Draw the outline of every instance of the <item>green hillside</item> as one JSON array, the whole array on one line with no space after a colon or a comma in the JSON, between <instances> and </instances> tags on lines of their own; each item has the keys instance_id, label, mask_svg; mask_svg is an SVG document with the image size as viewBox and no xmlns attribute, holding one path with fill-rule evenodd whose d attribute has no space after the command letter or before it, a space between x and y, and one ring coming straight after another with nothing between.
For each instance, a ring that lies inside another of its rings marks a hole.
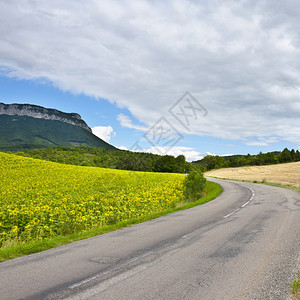
<instances>
[{"instance_id":1,"label":"green hillside","mask_svg":"<svg viewBox=\"0 0 300 300\"><path fill-rule=\"evenodd\" d=\"M81 146L98 147L108 149L116 149L116 148L102 140L84 128L59 121L40 119L26 116L6 115L0 115L0 151L11 151L21 149L29 149L50 147L57 146Z\"/></svg>"}]
</instances>

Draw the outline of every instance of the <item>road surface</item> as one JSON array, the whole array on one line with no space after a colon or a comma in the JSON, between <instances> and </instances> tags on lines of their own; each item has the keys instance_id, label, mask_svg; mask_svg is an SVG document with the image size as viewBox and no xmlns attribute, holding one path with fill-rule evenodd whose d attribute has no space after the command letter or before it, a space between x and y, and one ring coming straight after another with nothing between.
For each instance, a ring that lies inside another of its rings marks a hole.
<instances>
[{"instance_id":1,"label":"road surface","mask_svg":"<svg viewBox=\"0 0 300 300\"><path fill-rule=\"evenodd\" d=\"M300 193L292 190L257 184L218 180L212 179L223 187L223 193L216 199L201 206L178 212L153 220L89 239L28 256L0 263L0 299L206 299L289 299L289 286L300 267L299 253L300 247Z\"/></svg>"}]
</instances>

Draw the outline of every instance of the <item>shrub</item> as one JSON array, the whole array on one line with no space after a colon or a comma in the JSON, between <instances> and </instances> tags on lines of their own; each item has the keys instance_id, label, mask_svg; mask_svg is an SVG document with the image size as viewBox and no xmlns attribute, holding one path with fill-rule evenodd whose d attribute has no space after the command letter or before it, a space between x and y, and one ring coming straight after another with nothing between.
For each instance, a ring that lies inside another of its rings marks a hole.
<instances>
[{"instance_id":1,"label":"shrub","mask_svg":"<svg viewBox=\"0 0 300 300\"><path fill-rule=\"evenodd\" d=\"M205 186L206 180L204 177L202 172L198 170L192 170L187 176L185 179L184 184L184 194L188 202L192 202L198 200L203 195L203 191Z\"/></svg>"}]
</instances>

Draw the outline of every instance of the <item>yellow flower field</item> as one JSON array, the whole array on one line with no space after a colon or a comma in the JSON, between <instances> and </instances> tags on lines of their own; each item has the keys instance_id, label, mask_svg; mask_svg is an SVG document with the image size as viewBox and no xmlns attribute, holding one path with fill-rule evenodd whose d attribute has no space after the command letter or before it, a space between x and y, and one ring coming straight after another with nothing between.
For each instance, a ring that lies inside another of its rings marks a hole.
<instances>
[{"instance_id":1,"label":"yellow flower field","mask_svg":"<svg viewBox=\"0 0 300 300\"><path fill-rule=\"evenodd\" d=\"M182 200L183 194L183 184L184 176L179 174L169 174L138 172L66 165L17 156L0 152L0 246L5 246L8 241L24 241L68 234L91 229L157 212L174 206Z\"/></svg>"}]
</instances>

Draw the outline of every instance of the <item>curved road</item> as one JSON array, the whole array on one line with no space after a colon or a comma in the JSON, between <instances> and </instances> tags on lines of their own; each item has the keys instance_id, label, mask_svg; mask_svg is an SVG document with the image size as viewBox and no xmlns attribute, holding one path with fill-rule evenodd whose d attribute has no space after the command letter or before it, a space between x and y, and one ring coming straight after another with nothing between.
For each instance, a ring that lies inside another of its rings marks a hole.
<instances>
[{"instance_id":1,"label":"curved road","mask_svg":"<svg viewBox=\"0 0 300 300\"><path fill-rule=\"evenodd\" d=\"M206 204L113 232L36 254L0 263L0 299L7 299L227 299L288 299L289 286L300 267L299 253L300 247L300 193L292 190L257 184L216 180L223 188L223 193L216 199Z\"/></svg>"}]
</instances>

